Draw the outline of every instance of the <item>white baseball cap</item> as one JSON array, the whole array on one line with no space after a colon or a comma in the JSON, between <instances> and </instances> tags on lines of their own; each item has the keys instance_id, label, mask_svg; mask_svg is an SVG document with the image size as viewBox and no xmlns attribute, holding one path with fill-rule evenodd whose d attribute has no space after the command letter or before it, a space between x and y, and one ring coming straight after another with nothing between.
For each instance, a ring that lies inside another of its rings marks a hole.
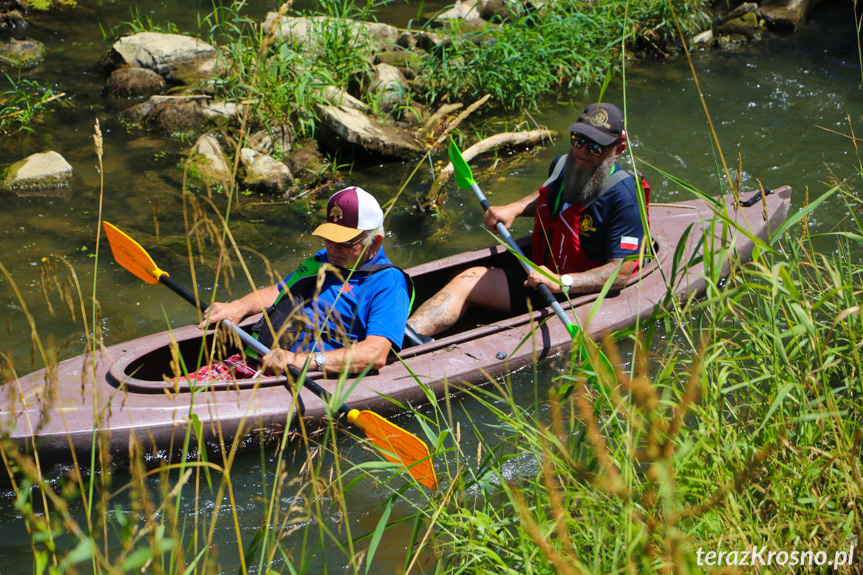
<instances>
[{"instance_id":1,"label":"white baseball cap","mask_svg":"<svg viewBox=\"0 0 863 575\"><path fill-rule=\"evenodd\" d=\"M333 194L327 203L327 221L316 228L312 234L336 243L347 242L355 238L364 231L379 229L383 224L383 212L375 197L359 187L349 187Z\"/></svg>"}]
</instances>

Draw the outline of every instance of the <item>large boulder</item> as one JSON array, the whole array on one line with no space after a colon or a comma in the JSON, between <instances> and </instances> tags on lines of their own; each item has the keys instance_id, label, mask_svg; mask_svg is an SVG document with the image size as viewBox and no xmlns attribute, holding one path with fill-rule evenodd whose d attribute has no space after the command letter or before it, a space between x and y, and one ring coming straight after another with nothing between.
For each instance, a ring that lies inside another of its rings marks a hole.
<instances>
[{"instance_id":1,"label":"large boulder","mask_svg":"<svg viewBox=\"0 0 863 575\"><path fill-rule=\"evenodd\" d=\"M73 170L71 165L58 152L51 151L47 152L34 154L15 164L9 169L2 183L3 189L15 191L20 190L47 189L67 187L71 180Z\"/></svg>"},{"instance_id":2,"label":"large boulder","mask_svg":"<svg viewBox=\"0 0 863 575\"><path fill-rule=\"evenodd\" d=\"M335 27L344 27L357 45L367 42L370 44L370 51L381 45L394 44L398 39L401 33L396 27L386 24L374 22L361 22L348 19L325 16L295 17L287 17L277 18L277 13L271 12L266 17L262 25L263 32L295 45L299 50L316 52L320 47L322 32L326 30L331 33Z\"/></svg>"},{"instance_id":3,"label":"large boulder","mask_svg":"<svg viewBox=\"0 0 863 575\"><path fill-rule=\"evenodd\" d=\"M370 151L378 153L382 155L407 159L413 158L422 153L423 149L418 141L409 133L390 125L384 125L358 110L344 106L317 105L316 108L323 124L346 141Z\"/></svg>"},{"instance_id":4,"label":"large boulder","mask_svg":"<svg viewBox=\"0 0 863 575\"><path fill-rule=\"evenodd\" d=\"M216 57L216 49L207 43L189 36L148 32L144 32L125 37L115 42L108 57L109 65L116 68L124 64L133 67L149 68L164 76L179 68L185 68L191 65L202 65Z\"/></svg>"},{"instance_id":5,"label":"large boulder","mask_svg":"<svg viewBox=\"0 0 863 575\"><path fill-rule=\"evenodd\" d=\"M47 52L45 46L40 42L28 39L22 40L17 40L13 38L6 42L0 42L0 63L12 67L23 70L33 68L43 61Z\"/></svg>"}]
</instances>

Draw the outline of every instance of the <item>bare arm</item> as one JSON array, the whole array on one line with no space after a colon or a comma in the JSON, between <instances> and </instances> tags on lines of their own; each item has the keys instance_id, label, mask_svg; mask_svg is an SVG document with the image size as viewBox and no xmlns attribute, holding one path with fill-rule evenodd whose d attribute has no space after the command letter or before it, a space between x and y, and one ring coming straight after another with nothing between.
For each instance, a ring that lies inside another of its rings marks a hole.
<instances>
[{"instance_id":1,"label":"bare arm","mask_svg":"<svg viewBox=\"0 0 863 575\"><path fill-rule=\"evenodd\" d=\"M199 327L203 328L223 320L229 320L236 324L246 317L263 311L274 303L279 293L278 283L270 286L254 291L239 299L229 302L215 302L207 310L204 320Z\"/></svg>"},{"instance_id":2,"label":"bare arm","mask_svg":"<svg viewBox=\"0 0 863 575\"><path fill-rule=\"evenodd\" d=\"M517 217L532 217L535 213L539 192L537 191L521 199L505 206L491 206L486 212L484 216L484 221L487 227L493 230L499 221L508 229L510 228Z\"/></svg>"},{"instance_id":3,"label":"bare arm","mask_svg":"<svg viewBox=\"0 0 863 575\"><path fill-rule=\"evenodd\" d=\"M620 264L620 269L612 283L611 290L617 290L622 289L631 275L637 261L623 261L623 258L614 259L603 265L584 272L569 274L574 281L568 293L573 295L599 292L616 271ZM544 266L540 266L558 281L550 280L534 270L530 271L526 284L531 287L537 288L539 284L545 284L552 293L562 293L562 286L559 282L559 276Z\"/></svg>"},{"instance_id":4,"label":"bare arm","mask_svg":"<svg viewBox=\"0 0 863 575\"><path fill-rule=\"evenodd\" d=\"M349 347L323 352L327 358L326 369L327 373L338 373L345 370L349 373L360 373L370 364L372 369L377 370L384 366L392 344L388 338L373 335ZM301 371L311 354L303 352L296 353L280 349L275 349L263 357L263 365L266 373L279 374L284 372L289 365ZM317 369L312 359L311 370Z\"/></svg>"}]
</instances>

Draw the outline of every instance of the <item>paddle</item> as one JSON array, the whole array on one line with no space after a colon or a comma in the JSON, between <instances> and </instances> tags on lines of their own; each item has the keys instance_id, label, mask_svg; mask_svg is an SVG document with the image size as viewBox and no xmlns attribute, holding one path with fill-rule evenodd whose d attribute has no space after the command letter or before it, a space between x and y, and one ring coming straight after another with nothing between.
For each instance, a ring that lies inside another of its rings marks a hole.
<instances>
[{"instance_id":1,"label":"paddle","mask_svg":"<svg viewBox=\"0 0 863 575\"><path fill-rule=\"evenodd\" d=\"M449 149L449 156L453 165L456 183L461 189L473 191L485 211L490 208L490 204L472 176L471 170L454 141L452 137ZM578 335L581 330L575 323L571 321L546 285L540 284L538 288L541 294L557 316L564 324L567 330L573 339ZM507 243L513 252L520 256L519 261L527 273L531 270L530 266L521 258L525 257L523 252L502 222L497 222L495 227L499 234ZM610 375L614 373L612 365L605 355L597 347L598 357Z\"/></svg>"},{"instance_id":2,"label":"paddle","mask_svg":"<svg viewBox=\"0 0 863 575\"><path fill-rule=\"evenodd\" d=\"M336 409L347 417L348 422L359 427L374 444L381 448L384 456L392 462L403 464L414 478L431 489L437 489L437 481L427 445L414 435L370 411L360 411L343 404ZM115 260L123 267L148 284L162 283L188 302L204 311L208 308L207 304L198 300L193 294L169 277L168 273L160 269L145 250L133 239L106 220L103 226ZM266 346L230 321L224 319L221 323L235 332L241 340L263 356L270 351ZM312 379L301 377L301 373L292 367L288 367L297 382L329 403L332 395Z\"/></svg>"}]
</instances>

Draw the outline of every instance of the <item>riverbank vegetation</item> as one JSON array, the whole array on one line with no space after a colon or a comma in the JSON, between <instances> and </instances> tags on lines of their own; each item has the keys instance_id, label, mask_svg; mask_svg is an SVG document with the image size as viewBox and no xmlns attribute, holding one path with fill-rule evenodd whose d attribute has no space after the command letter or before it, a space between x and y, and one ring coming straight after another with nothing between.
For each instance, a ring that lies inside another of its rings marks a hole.
<instances>
[{"instance_id":1,"label":"riverbank vegetation","mask_svg":"<svg viewBox=\"0 0 863 575\"><path fill-rule=\"evenodd\" d=\"M400 43L394 49L402 58L395 65L408 69L417 79L392 114L399 117L408 112L412 101L430 109L445 103L474 101L489 93L496 109L533 107L552 91L560 89L583 91L620 70L621 58L630 55L634 47L643 50L652 45L676 45L679 32L672 23L676 13L686 35L710 27L707 0L653 0L631 4L622 0L602 0L590 3L572 1L543 3L503 3L489 21L479 25L457 19L443 21L424 17L421 10L407 28L414 33L434 33L433 47L417 51ZM313 131L314 104L321 98L312 88L331 85L348 91L379 111L382 107L366 89L372 82L379 44L358 31L352 22L374 21L376 7L386 2L361 4L350 0L327 0L312 11L301 11L300 16L328 18L311 27L306 43L316 49L294 49L269 34L262 34L258 23L242 17L243 1L216 10L203 21L202 31L213 44L224 48L230 67L230 81L213 80L217 94L231 101L255 101L253 117L294 121L303 136ZM279 14L295 16L287 2Z\"/></svg>"}]
</instances>

